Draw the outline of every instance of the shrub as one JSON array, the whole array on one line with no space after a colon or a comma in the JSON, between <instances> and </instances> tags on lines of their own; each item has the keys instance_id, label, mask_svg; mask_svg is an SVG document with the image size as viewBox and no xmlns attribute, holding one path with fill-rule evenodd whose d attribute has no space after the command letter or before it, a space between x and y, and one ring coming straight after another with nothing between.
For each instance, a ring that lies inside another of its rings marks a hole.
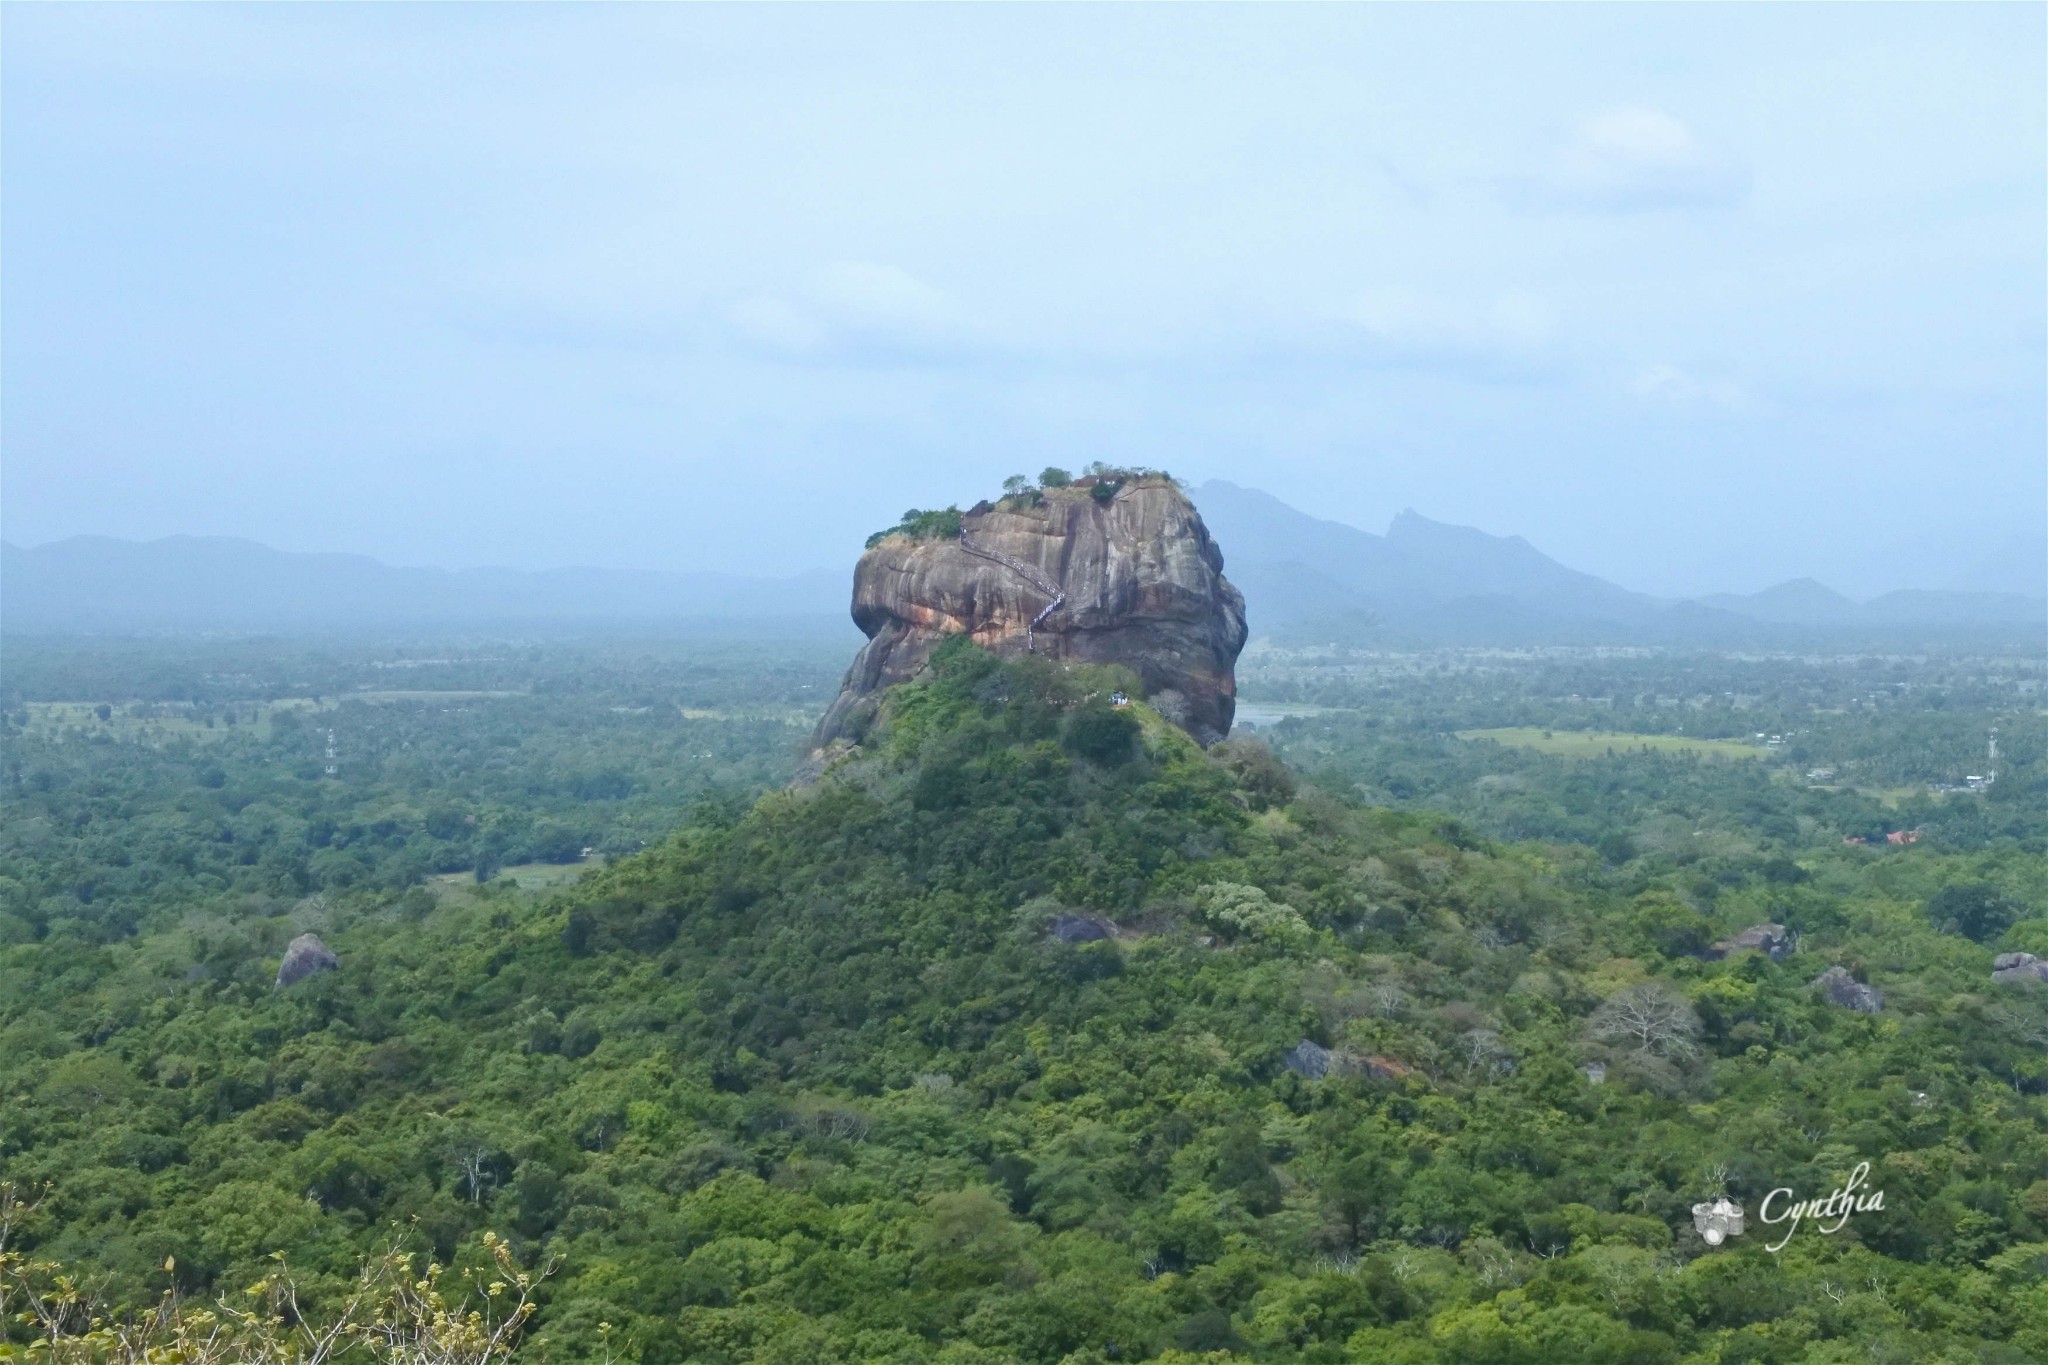
<instances>
[{"instance_id":1,"label":"shrub","mask_svg":"<svg viewBox=\"0 0 2048 1365\"><path fill-rule=\"evenodd\" d=\"M942 509L925 510L913 508L906 511L897 525L875 533L866 540L866 548L872 548L892 535L905 535L914 540L958 538L962 533L962 512L956 505Z\"/></svg>"},{"instance_id":2,"label":"shrub","mask_svg":"<svg viewBox=\"0 0 2048 1365\"><path fill-rule=\"evenodd\" d=\"M536 1309L535 1291L553 1267L530 1272L516 1260L503 1238L484 1232L482 1263L455 1273L394 1247L363 1260L346 1295L325 1308L302 1307L301 1288L281 1255L239 1302L224 1295L211 1304L167 1290L154 1305L134 1307L100 1301L88 1278L59 1263L8 1249L8 1230L37 1212L36 1193L0 1185L0 1360L26 1358L52 1365L136 1365L167 1360L206 1365L288 1360L315 1365L351 1358L394 1365L500 1365L514 1354ZM161 1269L174 1278L176 1261L166 1258Z\"/></svg>"}]
</instances>

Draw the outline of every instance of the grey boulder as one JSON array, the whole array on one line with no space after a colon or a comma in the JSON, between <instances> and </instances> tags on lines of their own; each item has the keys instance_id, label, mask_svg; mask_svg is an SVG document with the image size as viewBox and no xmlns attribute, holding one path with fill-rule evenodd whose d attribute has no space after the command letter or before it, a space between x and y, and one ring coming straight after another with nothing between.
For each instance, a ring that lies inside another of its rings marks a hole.
<instances>
[{"instance_id":1,"label":"grey boulder","mask_svg":"<svg viewBox=\"0 0 2048 1365\"><path fill-rule=\"evenodd\" d=\"M1723 959L1741 951L1761 951L1775 962L1790 955L1794 948L1793 936L1785 925L1766 923L1752 926L1727 939L1712 944L1703 956L1713 960Z\"/></svg>"},{"instance_id":2,"label":"grey boulder","mask_svg":"<svg viewBox=\"0 0 2048 1365\"><path fill-rule=\"evenodd\" d=\"M1111 928L1102 921L1090 916L1067 914L1060 914L1052 921L1051 932L1054 939L1063 944L1076 944L1108 940L1112 937Z\"/></svg>"},{"instance_id":3,"label":"grey boulder","mask_svg":"<svg viewBox=\"0 0 2048 1365\"><path fill-rule=\"evenodd\" d=\"M1823 994L1832 1005L1871 1015L1882 1011L1884 999L1882 993L1873 987L1857 981L1847 970L1838 965L1831 967L1814 980L1812 986Z\"/></svg>"},{"instance_id":4,"label":"grey boulder","mask_svg":"<svg viewBox=\"0 0 2048 1365\"><path fill-rule=\"evenodd\" d=\"M1285 1053L1281 1059L1288 1070L1312 1080L1320 1080L1329 1075L1337 1061L1337 1054L1308 1039L1303 1039Z\"/></svg>"},{"instance_id":5,"label":"grey boulder","mask_svg":"<svg viewBox=\"0 0 2048 1365\"><path fill-rule=\"evenodd\" d=\"M276 987L283 988L316 973L338 970L340 966L339 960L317 935L307 933L297 937L288 945L276 976Z\"/></svg>"}]
</instances>

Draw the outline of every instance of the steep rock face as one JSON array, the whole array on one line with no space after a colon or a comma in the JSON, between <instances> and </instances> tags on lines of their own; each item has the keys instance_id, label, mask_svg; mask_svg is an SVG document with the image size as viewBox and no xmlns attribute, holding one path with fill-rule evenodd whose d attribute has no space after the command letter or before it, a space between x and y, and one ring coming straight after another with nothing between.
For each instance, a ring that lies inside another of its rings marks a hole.
<instances>
[{"instance_id":1,"label":"steep rock face","mask_svg":"<svg viewBox=\"0 0 2048 1365\"><path fill-rule=\"evenodd\" d=\"M1234 714L1234 663L1247 637L1243 598L1222 575L1222 557L1190 501L1167 479L1127 480L1105 501L1085 487L1046 489L1036 506L1017 498L967 513L963 538L917 539L893 534L865 552L855 571L853 620L869 637L813 737L815 748L860 735L873 715L875 693L916 676L942 638L963 633L997 654L1036 653L1058 661L1123 664L1141 676L1151 704L1205 745L1226 737ZM1045 584L1064 592L1060 606L1032 628L1052 599Z\"/></svg>"}]
</instances>

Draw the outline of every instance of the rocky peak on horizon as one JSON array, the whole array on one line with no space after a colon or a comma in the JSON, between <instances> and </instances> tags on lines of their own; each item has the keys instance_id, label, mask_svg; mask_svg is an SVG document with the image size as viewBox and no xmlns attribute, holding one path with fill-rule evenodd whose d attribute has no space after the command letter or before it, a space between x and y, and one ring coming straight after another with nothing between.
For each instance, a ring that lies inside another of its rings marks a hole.
<instances>
[{"instance_id":1,"label":"rocky peak on horizon","mask_svg":"<svg viewBox=\"0 0 2048 1365\"><path fill-rule=\"evenodd\" d=\"M1149 703L1204 745L1226 737L1234 714L1234 664L1247 636L1243 596L1222 576L1223 557L1184 491L1165 475L1108 475L1066 485L1021 491L959 514L932 514L929 530L884 532L862 556L855 570L851 615L868 639L812 738L816 748L861 735L874 714L876 693L917 676L940 640L960 633L999 655L1037 654L1059 662L1124 665L1139 674Z\"/></svg>"}]
</instances>

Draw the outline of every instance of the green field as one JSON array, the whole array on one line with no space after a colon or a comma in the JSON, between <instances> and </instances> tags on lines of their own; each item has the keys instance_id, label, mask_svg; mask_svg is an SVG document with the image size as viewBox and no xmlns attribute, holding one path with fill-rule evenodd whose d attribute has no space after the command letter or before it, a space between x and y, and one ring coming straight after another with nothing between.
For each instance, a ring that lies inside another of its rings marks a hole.
<instances>
[{"instance_id":1,"label":"green field","mask_svg":"<svg viewBox=\"0 0 2048 1365\"><path fill-rule=\"evenodd\" d=\"M1467 740L1487 740L1567 758L1590 758L1612 753L1648 751L1725 760L1764 758L1769 753L1764 747L1743 741L1690 738L1683 736L1615 732L1546 730L1534 727L1458 730L1457 737Z\"/></svg>"},{"instance_id":2,"label":"green field","mask_svg":"<svg viewBox=\"0 0 2048 1365\"><path fill-rule=\"evenodd\" d=\"M520 864L500 869L492 881L525 893L545 894L573 884L590 873L606 865L606 858L593 856L581 862L564 864L532 863ZM432 874L426 880L427 887L440 899L471 899L479 887L472 872Z\"/></svg>"}]
</instances>

